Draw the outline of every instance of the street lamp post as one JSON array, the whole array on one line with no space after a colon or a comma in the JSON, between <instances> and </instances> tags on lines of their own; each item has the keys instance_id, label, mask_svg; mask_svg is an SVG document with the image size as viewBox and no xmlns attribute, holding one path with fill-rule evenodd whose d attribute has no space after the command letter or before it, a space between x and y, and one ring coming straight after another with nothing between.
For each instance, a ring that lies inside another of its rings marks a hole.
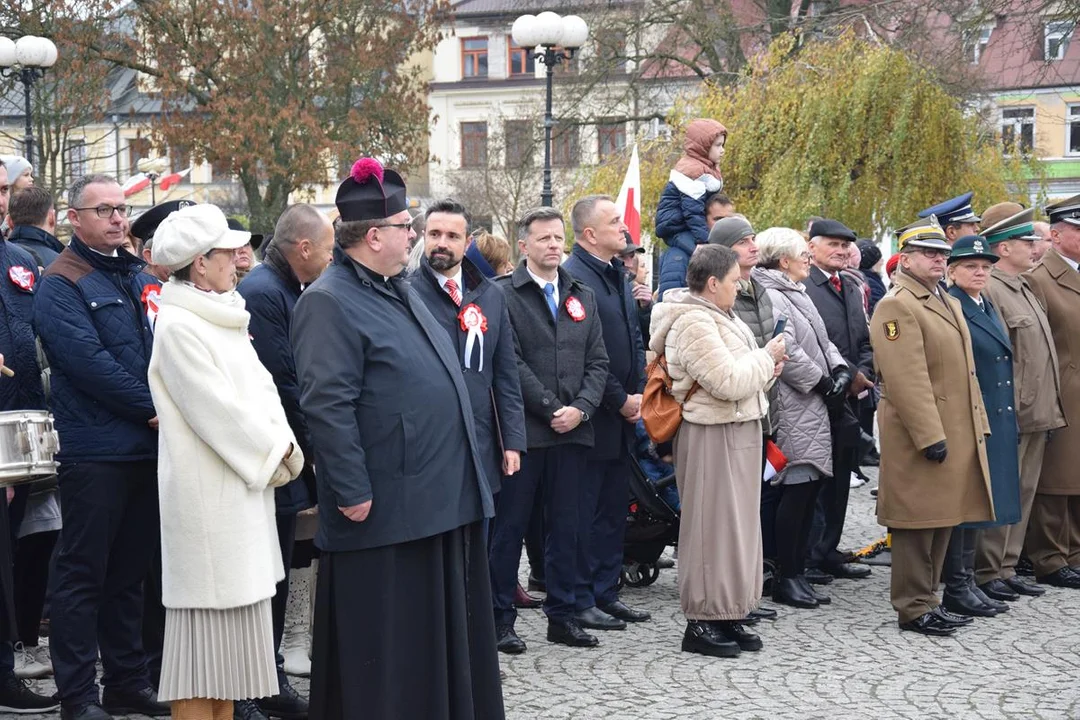
<instances>
[{"instance_id":1,"label":"street lamp post","mask_svg":"<svg viewBox=\"0 0 1080 720\"><path fill-rule=\"evenodd\" d=\"M34 144L31 107L31 92L33 84L44 75L45 70L55 64L59 53L55 45L50 39L34 36L24 36L15 41L5 37L0 37L0 73L5 77L17 77L23 85L24 93L25 127L24 153L28 161L34 166Z\"/></svg>"},{"instance_id":2,"label":"street lamp post","mask_svg":"<svg viewBox=\"0 0 1080 720\"><path fill-rule=\"evenodd\" d=\"M585 42L588 36L588 27L586 22L578 16L562 16L550 11L536 15L526 14L517 18L512 25L512 36L518 47L529 48L535 59L546 66L546 98L544 128L545 134L543 180L541 203L544 207L553 205L551 158L552 133L554 124L552 108L553 100L553 74L557 65L572 58L575 53Z\"/></svg>"},{"instance_id":3,"label":"street lamp post","mask_svg":"<svg viewBox=\"0 0 1080 720\"><path fill-rule=\"evenodd\" d=\"M151 206L156 205L156 182L168 167L168 162L167 158L158 157L154 158L143 158L138 161L136 166L138 171L143 172L150 181L151 193Z\"/></svg>"}]
</instances>

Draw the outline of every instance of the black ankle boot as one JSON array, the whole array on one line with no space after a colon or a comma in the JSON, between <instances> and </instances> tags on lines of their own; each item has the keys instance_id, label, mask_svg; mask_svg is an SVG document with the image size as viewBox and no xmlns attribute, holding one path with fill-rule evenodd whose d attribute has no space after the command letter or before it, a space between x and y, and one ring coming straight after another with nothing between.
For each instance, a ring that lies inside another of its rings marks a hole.
<instances>
[{"instance_id":1,"label":"black ankle boot","mask_svg":"<svg viewBox=\"0 0 1080 720\"><path fill-rule=\"evenodd\" d=\"M711 623L720 636L736 643L742 651L758 651L762 649L763 644L759 636L749 631L738 621L715 621Z\"/></svg>"},{"instance_id":2,"label":"black ankle boot","mask_svg":"<svg viewBox=\"0 0 1080 720\"><path fill-rule=\"evenodd\" d=\"M682 651L717 657L737 657L740 653L740 647L736 642L728 640L718 633L708 621L688 621L682 644Z\"/></svg>"},{"instance_id":3,"label":"black ankle boot","mask_svg":"<svg viewBox=\"0 0 1080 720\"><path fill-rule=\"evenodd\" d=\"M772 597L774 602L802 609L811 609L819 607L819 603L812 594L806 591L798 578L779 577L775 582Z\"/></svg>"}]
</instances>

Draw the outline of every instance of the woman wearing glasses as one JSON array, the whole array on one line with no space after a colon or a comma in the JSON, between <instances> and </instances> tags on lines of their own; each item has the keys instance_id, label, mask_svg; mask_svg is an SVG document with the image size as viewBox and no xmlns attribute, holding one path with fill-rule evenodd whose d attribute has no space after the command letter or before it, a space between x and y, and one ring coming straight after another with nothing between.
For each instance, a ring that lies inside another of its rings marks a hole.
<instances>
[{"instance_id":1,"label":"woman wearing glasses","mask_svg":"<svg viewBox=\"0 0 1080 720\"><path fill-rule=\"evenodd\" d=\"M879 303L869 325L881 391L878 418L881 435L878 506L878 522L892 530L892 564L891 597L901 629L929 635L948 635L971 620L946 611L935 594L953 527L963 523L993 520L985 440L989 431L972 356L972 342L960 303L941 286L951 248L938 224L924 221L898 231L901 271L896 274L892 289Z\"/></svg>"}]
</instances>

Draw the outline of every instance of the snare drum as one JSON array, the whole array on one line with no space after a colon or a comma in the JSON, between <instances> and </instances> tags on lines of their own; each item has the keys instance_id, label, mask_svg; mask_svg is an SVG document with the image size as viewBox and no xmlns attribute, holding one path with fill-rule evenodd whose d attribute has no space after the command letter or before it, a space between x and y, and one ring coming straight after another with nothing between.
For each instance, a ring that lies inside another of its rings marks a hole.
<instances>
[{"instance_id":1,"label":"snare drum","mask_svg":"<svg viewBox=\"0 0 1080 720\"><path fill-rule=\"evenodd\" d=\"M59 439L53 425L53 417L45 411L12 411L0 413L0 487L30 482L57 474L58 463L53 459L59 448Z\"/></svg>"}]
</instances>

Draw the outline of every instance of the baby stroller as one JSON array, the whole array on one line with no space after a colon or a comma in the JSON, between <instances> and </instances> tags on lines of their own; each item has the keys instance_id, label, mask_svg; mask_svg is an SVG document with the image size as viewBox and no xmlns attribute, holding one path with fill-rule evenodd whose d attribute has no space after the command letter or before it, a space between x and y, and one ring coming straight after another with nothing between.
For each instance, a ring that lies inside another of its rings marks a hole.
<instances>
[{"instance_id":1,"label":"baby stroller","mask_svg":"<svg viewBox=\"0 0 1080 720\"><path fill-rule=\"evenodd\" d=\"M659 575L658 560L666 547L677 542L679 530L679 514L661 495L664 489L675 483L675 474L670 474L654 484L636 459L631 463L630 488L631 497L628 512L624 544L624 554L621 584L631 587L645 587L655 582Z\"/></svg>"}]
</instances>

